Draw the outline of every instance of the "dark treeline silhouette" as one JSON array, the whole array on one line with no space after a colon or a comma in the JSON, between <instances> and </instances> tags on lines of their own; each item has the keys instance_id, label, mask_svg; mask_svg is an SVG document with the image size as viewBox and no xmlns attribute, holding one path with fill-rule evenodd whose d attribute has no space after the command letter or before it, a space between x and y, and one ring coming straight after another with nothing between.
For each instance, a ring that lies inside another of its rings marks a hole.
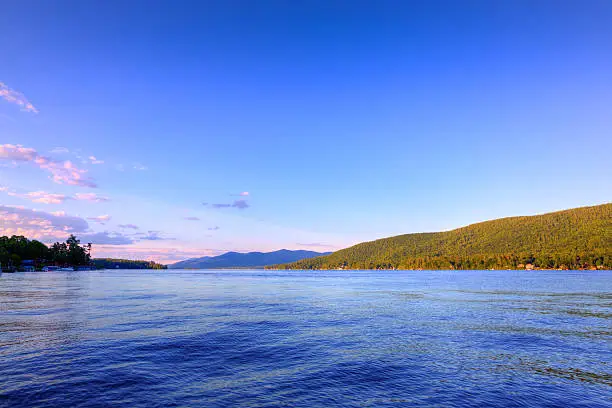
<instances>
[{"instance_id":1,"label":"dark treeline silhouette","mask_svg":"<svg viewBox=\"0 0 612 408\"><path fill-rule=\"evenodd\" d=\"M122 269L165 269L166 265L161 265L151 261L116 259L91 259L92 244L81 245L76 236L72 235L64 242L56 242L50 246L36 240L31 240L23 236L0 236L0 262L2 269L10 271L23 269L27 267L40 270L43 266L78 267L89 267L114 269L118 267Z\"/></svg>"},{"instance_id":2,"label":"dark treeline silhouette","mask_svg":"<svg viewBox=\"0 0 612 408\"><path fill-rule=\"evenodd\" d=\"M116 259L110 258L97 258L92 260L94 265L97 269L167 269L166 265L159 264L153 261L137 260Z\"/></svg>"},{"instance_id":3,"label":"dark treeline silhouette","mask_svg":"<svg viewBox=\"0 0 612 408\"><path fill-rule=\"evenodd\" d=\"M11 269L14 268L18 269L24 263L37 267L44 265L70 266L74 267L83 266L89 266L91 263L91 243L82 246L76 237L72 235L64 242L57 242L48 247L42 242L35 240L31 240L23 236L13 236L9 237L5 236L0 237L0 262L3 268Z\"/></svg>"}]
</instances>

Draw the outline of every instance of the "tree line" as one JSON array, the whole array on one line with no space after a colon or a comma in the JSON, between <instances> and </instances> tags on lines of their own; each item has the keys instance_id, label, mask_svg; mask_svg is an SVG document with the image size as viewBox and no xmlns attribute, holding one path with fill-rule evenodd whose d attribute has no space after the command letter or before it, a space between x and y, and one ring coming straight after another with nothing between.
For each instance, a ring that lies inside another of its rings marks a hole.
<instances>
[{"instance_id":1,"label":"tree line","mask_svg":"<svg viewBox=\"0 0 612 408\"><path fill-rule=\"evenodd\" d=\"M92 243L82 244L76 236L72 235L64 242L56 242L49 246L39 241L21 236L0 236L0 267L5 270L21 270L26 264L40 270L43 266L76 267L88 266L98 269L116 269L117 265L121 269L165 269L166 266L150 261L136 261L120 259L91 259Z\"/></svg>"},{"instance_id":2,"label":"tree line","mask_svg":"<svg viewBox=\"0 0 612 408\"><path fill-rule=\"evenodd\" d=\"M530 269L612 269L612 203L596 206L579 208L535 216L513 217L483 222L444 232L409 234L362 243L333 253L327 256L302 260L297 262L271 267L281 269Z\"/></svg>"},{"instance_id":3,"label":"tree line","mask_svg":"<svg viewBox=\"0 0 612 408\"><path fill-rule=\"evenodd\" d=\"M93 259L93 263L96 269L167 269L167 265L160 264L152 261L140 260L128 260L124 259L104 258L96 258L98 259Z\"/></svg>"},{"instance_id":4,"label":"tree line","mask_svg":"<svg viewBox=\"0 0 612 408\"><path fill-rule=\"evenodd\" d=\"M74 267L91 265L91 251L92 247L91 242L85 245L81 245L79 240L72 234L65 242L56 242L49 247L40 241L35 240L31 240L23 236L18 236L14 235L10 237L6 236L0 237L0 262L5 269L18 269L26 262L30 263L34 266L39 267L43 265L69 266Z\"/></svg>"}]
</instances>

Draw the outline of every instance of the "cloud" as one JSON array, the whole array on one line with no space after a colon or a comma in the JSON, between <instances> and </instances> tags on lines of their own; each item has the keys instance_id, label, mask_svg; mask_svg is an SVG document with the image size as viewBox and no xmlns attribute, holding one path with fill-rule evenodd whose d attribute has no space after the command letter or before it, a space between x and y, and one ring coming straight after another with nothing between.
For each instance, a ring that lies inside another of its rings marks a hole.
<instances>
[{"instance_id":1,"label":"cloud","mask_svg":"<svg viewBox=\"0 0 612 408\"><path fill-rule=\"evenodd\" d=\"M56 154L64 154L69 153L69 150L67 148L63 147L55 147L49 152Z\"/></svg>"},{"instance_id":2,"label":"cloud","mask_svg":"<svg viewBox=\"0 0 612 408\"><path fill-rule=\"evenodd\" d=\"M251 194L249 192L245 191L243 192L241 192L237 194L229 194L232 196L238 196L247 197Z\"/></svg>"},{"instance_id":3,"label":"cloud","mask_svg":"<svg viewBox=\"0 0 612 408\"><path fill-rule=\"evenodd\" d=\"M188 217L184 217L185 220L192 221L200 221L200 218L194 216L190 216Z\"/></svg>"},{"instance_id":4,"label":"cloud","mask_svg":"<svg viewBox=\"0 0 612 408\"><path fill-rule=\"evenodd\" d=\"M91 164L102 164L105 162L102 160L97 159L95 156L89 156L88 159L89 159Z\"/></svg>"},{"instance_id":5,"label":"cloud","mask_svg":"<svg viewBox=\"0 0 612 408\"><path fill-rule=\"evenodd\" d=\"M0 145L0 159L2 159L27 162L35 160L35 158L39 156L35 149L31 148L26 148L21 145L3 144L5 145Z\"/></svg>"},{"instance_id":6,"label":"cloud","mask_svg":"<svg viewBox=\"0 0 612 408\"><path fill-rule=\"evenodd\" d=\"M99 215L101 216L92 217L88 217L87 219L95 222L102 223L109 221L112 217L109 215Z\"/></svg>"},{"instance_id":7,"label":"cloud","mask_svg":"<svg viewBox=\"0 0 612 408\"><path fill-rule=\"evenodd\" d=\"M4 144L0 146L0 160L5 160L17 162L26 162L31 163L36 166L51 173L51 178L55 183L62 184L75 185L94 188L98 186L90 178L84 178L84 174L88 171L76 167L71 161L57 161L41 155L33 148L27 148L20 145Z\"/></svg>"},{"instance_id":8,"label":"cloud","mask_svg":"<svg viewBox=\"0 0 612 408\"><path fill-rule=\"evenodd\" d=\"M148 170L148 167L145 166L140 163L134 163L133 166L134 169L137 170L141 171Z\"/></svg>"},{"instance_id":9,"label":"cloud","mask_svg":"<svg viewBox=\"0 0 612 408\"><path fill-rule=\"evenodd\" d=\"M223 208L232 208L245 209L250 207L247 201L243 199L239 200L235 200L232 204L227 204L223 203L219 204L211 204L211 207L214 208L218 209Z\"/></svg>"},{"instance_id":10,"label":"cloud","mask_svg":"<svg viewBox=\"0 0 612 408\"><path fill-rule=\"evenodd\" d=\"M9 196L18 197L29 200L33 202L45 204L61 204L66 200L71 198L67 196L62 194L49 193L42 191L37 191L25 193L19 193L13 190L10 190L3 186L0 190L6 192Z\"/></svg>"},{"instance_id":11,"label":"cloud","mask_svg":"<svg viewBox=\"0 0 612 408\"><path fill-rule=\"evenodd\" d=\"M175 238L164 237L160 235L163 233L160 231L153 231L149 230L151 231L147 231L147 234L138 238L141 240L155 241L162 240L175 240Z\"/></svg>"},{"instance_id":12,"label":"cloud","mask_svg":"<svg viewBox=\"0 0 612 408\"><path fill-rule=\"evenodd\" d=\"M23 235L35 239L40 239L46 241L50 241L56 239L64 239L70 234L75 234L84 233L89 230L89 226L86 220L79 217L69 216L62 212L56 212L52 213L33 210L22 207L0 205L0 229L3 235Z\"/></svg>"},{"instance_id":13,"label":"cloud","mask_svg":"<svg viewBox=\"0 0 612 408\"><path fill-rule=\"evenodd\" d=\"M67 196L63 194L51 193L43 191L38 191L23 193L8 189L7 187L0 187L0 192L5 192L10 196L26 199L36 203L49 204L60 204L68 200L81 200L93 202L103 202L110 201L109 197L99 196L94 193L77 193L73 196Z\"/></svg>"},{"instance_id":14,"label":"cloud","mask_svg":"<svg viewBox=\"0 0 612 408\"><path fill-rule=\"evenodd\" d=\"M134 259L141 259L154 260L158 262L172 262L205 255L216 255L228 251L223 250L197 249L188 249L177 247L154 248L148 247L142 247L133 245L127 246L117 246L100 244L93 247L93 252L95 257L104 257Z\"/></svg>"},{"instance_id":15,"label":"cloud","mask_svg":"<svg viewBox=\"0 0 612 408\"><path fill-rule=\"evenodd\" d=\"M23 111L34 113L40 113L27 99L24 95L10 88L2 82L0 82L0 96L9 103L13 103L21 107Z\"/></svg>"},{"instance_id":16,"label":"cloud","mask_svg":"<svg viewBox=\"0 0 612 408\"><path fill-rule=\"evenodd\" d=\"M83 201L98 202L106 202L111 200L109 198L104 196L100 196L94 193L76 193L74 197L74 199Z\"/></svg>"},{"instance_id":17,"label":"cloud","mask_svg":"<svg viewBox=\"0 0 612 408\"><path fill-rule=\"evenodd\" d=\"M102 245L128 245L134 243L133 239L119 233L110 232L104 231L106 232L102 232L80 235L78 238L83 242Z\"/></svg>"},{"instance_id":18,"label":"cloud","mask_svg":"<svg viewBox=\"0 0 612 408\"><path fill-rule=\"evenodd\" d=\"M236 200L232 205L232 207L235 207L239 209L245 209L249 207L249 205L246 200Z\"/></svg>"},{"instance_id":19,"label":"cloud","mask_svg":"<svg viewBox=\"0 0 612 408\"><path fill-rule=\"evenodd\" d=\"M212 204L211 206L214 208L229 208L233 206L230 204Z\"/></svg>"},{"instance_id":20,"label":"cloud","mask_svg":"<svg viewBox=\"0 0 612 408\"><path fill-rule=\"evenodd\" d=\"M209 227L208 230L211 231L215 231L220 229L220 227L216 226L214 227Z\"/></svg>"},{"instance_id":21,"label":"cloud","mask_svg":"<svg viewBox=\"0 0 612 408\"><path fill-rule=\"evenodd\" d=\"M140 228L139 227L133 224L119 224L118 227L124 229L132 229L136 230Z\"/></svg>"},{"instance_id":22,"label":"cloud","mask_svg":"<svg viewBox=\"0 0 612 408\"><path fill-rule=\"evenodd\" d=\"M25 198L29 199L34 202L38 203L51 204L59 204L64 202L68 197L62 194L47 193L43 191L36 191L25 194Z\"/></svg>"}]
</instances>

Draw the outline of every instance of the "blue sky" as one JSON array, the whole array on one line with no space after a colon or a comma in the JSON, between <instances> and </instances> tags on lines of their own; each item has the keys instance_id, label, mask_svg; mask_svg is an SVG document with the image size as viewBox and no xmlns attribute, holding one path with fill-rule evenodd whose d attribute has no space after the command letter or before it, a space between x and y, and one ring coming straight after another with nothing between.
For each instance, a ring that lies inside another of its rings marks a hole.
<instances>
[{"instance_id":1,"label":"blue sky","mask_svg":"<svg viewBox=\"0 0 612 408\"><path fill-rule=\"evenodd\" d=\"M49 241L72 232L95 244L97 256L125 256L169 261L227 251L294 249L333 250L366 240L412 232L444 230L491 218L538 213L611 201L612 102L612 2L602 1L433 1L429 2L149 1L61 1L30 4L8 0L0 13L0 207L2 233L18 232Z\"/></svg>"}]
</instances>

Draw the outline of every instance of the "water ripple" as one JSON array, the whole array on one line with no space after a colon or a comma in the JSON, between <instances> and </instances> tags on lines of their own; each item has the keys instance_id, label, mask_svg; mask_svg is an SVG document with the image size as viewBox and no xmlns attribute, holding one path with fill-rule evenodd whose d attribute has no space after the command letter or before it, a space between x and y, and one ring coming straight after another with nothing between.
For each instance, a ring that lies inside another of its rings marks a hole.
<instances>
[{"instance_id":1,"label":"water ripple","mask_svg":"<svg viewBox=\"0 0 612 408\"><path fill-rule=\"evenodd\" d=\"M123 405L133 407L475 407L612 407L611 351L612 275L606 272L540 272L488 271L452 273L437 271L403 272L310 272L215 271L197 272L112 271L107 272L2 274L0 280L0 407L94 407Z\"/></svg>"}]
</instances>

